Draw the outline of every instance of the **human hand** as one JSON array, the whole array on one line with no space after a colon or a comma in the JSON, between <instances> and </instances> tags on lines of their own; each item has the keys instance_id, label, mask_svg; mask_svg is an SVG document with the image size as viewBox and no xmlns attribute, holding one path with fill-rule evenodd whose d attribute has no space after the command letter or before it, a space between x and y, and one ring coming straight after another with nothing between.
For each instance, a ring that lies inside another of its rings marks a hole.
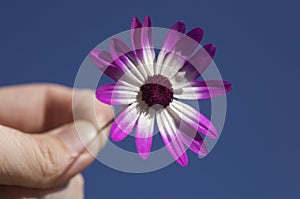
<instances>
[{"instance_id":1,"label":"human hand","mask_svg":"<svg viewBox=\"0 0 300 199\"><path fill-rule=\"evenodd\" d=\"M106 124L113 117L110 107L95 100L94 93L88 90L76 91L72 106L72 89L56 85L46 84L32 84L26 85L4 87L0 88L0 198L6 199L21 198L83 198L83 179L80 172L92 162L94 158L92 154L96 154L104 145L106 141L109 128L97 135L97 130ZM74 123L73 114L75 112L76 121ZM88 151L84 147L88 146Z\"/></svg>"}]
</instances>

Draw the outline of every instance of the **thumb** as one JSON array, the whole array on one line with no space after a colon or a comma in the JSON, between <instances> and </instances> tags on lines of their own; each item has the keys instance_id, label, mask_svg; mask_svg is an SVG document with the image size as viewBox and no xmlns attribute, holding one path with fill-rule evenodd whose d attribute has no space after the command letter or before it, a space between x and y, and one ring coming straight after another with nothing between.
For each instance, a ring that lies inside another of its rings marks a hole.
<instances>
[{"instance_id":1,"label":"thumb","mask_svg":"<svg viewBox=\"0 0 300 199\"><path fill-rule=\"evenodd\" d=\"M61 185L67 181L82 170L93 161L93 157L85 150L85 146L93 145L92 150L93 150L97 153L104 143L105 136L97 136L97 132L94 126L88 122L83 120L81 121L76 121L76 127L74 123L68 124L44 134L25 134L11 128L0 126L0 184L9 185L16 185L33 188L49 188Z\"/></svg>"}]
</instances>

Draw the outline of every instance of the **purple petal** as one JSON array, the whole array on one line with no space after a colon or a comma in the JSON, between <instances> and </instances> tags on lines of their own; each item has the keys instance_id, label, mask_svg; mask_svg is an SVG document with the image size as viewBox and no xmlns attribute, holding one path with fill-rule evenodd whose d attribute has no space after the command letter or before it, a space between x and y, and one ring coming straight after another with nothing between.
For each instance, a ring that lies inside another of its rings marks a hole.
<instances>
[{"instance_id":1,"label":"purple petal","mask_svg":"<svg viewBox=\"0 0 300 199\"><path fill-rule=\"evenodd\" d=\"M136 66L137 66L138 62L137 58L127 45L121 40L115 38L110 41L110 50L113 58L117 64L121 67L125 74L137 84L141 84L145 79L145 74L138 70Z\"/></svg>"},{"instance_id":2,"label":"purple petal","mask_svg":"<svg viewBox=\"0 0 300 199\"><path fill-rule=\"evenodd\" d=\"M180 21L179 21L175 23L168 32L165 38L161 49L158 55L157 60L158 65L155 71L155 74L159 74L164 73L162 67L167 54L173 49L175 45L184 35L184 34L186 27L184 22Z\"/></svg>"},{"instance_id":3,"label":"purple petal","mask_svg":"<svg viewBox=\"0 0 300 199\"><path fill-rule=\"evenodd\" d=\"M110 42L110 51L112 55L112 57L117 64L122 67L123 71L126 71L126 66L129 70L133 65L132 60L131 60L126 56L131 50L122 40L114 38Z\"/></svg>"},{"instance_id":4,"label":"purple petal","mask_svg":"<svg viewBox=\"0 0 300 199\"><path fill-rule=\"evenodd\" d=\"M172 105L167 108L169 113L171 114L174 119L176 126L180 133L178 135L185 145L190 149L197 154L204 156L207 155L208 151L206 144L205 144L203 139L197 131L198 129L193 128L190 124L185 121L181 119L180 115L177 114L176 111Z\"/></svg>"},{"instance_id":5,"label":"purple petal","mask_svg":"<svg viewBox=\"0 0 300 199\"><path fill-rule=\"evenodd\" d=\"M172 52L177 53L186 58L189 58L198 46L202 39L203 35L203 30L200 28L196 28L185 34L188 36L183 37L177 42L172 51Z\"/></svg>"},{"instance_id":6,"label":"purple petal","mask_svg":"<svg viewBox=\"0 0 300 199\"><path fill-rule=\"evenodd\" d=\"M212 123L212 122L199 112L190 106L186 104L176 100L173 100L172 104L173 108L173 109L180 118L194 128L203 134L211 138L217 138L219 133L218 132L216 128Z\"/></svg>"},{"instance_id":7,"label":"purple petal","mask_svg":"<svg viewBox=\"0 0 300 199\"><path fill-rule=\"evenodd\" d=\"M142 159L146 160L149 157L152 145L152 138L153 140L152 135L151 137L145 138L135 138L136 143L136 147L139 155Z\"/></svg>"},{"instance_id":8,"label":"purple petal","mask_svg":"<svg viewBox=\"0 0 300 199\"><path fill-rule=\"evenodd\" d=\"M137 123L135 139L136 143L136 147L139 154L144 160L148 158L150 154L152 143L152 139L154 128L154 111L151 111L152 109L150 111L150 113L141 113L141 114Z\"/></svg>"},{"instance_id":9,"label":"purple petal","mask_svg":"<svg viewBox=\"0 0 300 199\"><path fill-rule=\"evenodd\" d=\"M216 46L213 44L207 44L203 46L203 47L210 56L212 59L215 55L216 51Z\"/></svg>"},{"instance_id":10,"label":"purple petal","mask_svg":"<svg viewBox=\"0 0 300 199\"><path fill-rule=\"evenodd\" d=\"M111 41L110 46L110 50L112 55L114 59L116 59L122 55L127 54L125 53L131 52L131 50L122 40L115 38L114 37Z\"/></svg>"},{"instance_id":11,"label":"purple petal","mask_svg":"<svg viewBox=\"0 0 300 199\"><path fill-rule=\"evenodd\" d=\"M200 155L202 156L206 156L208 152L208 150L206 144L204 142L203 138L197 133L194 135L189 132L183 132L180 134L181 138L181 139L186 146L195 153Z\"/></svg>"},{"instance_id":12,"label":"purple petal","mask_svg":"<svg viewBox=\"0 0 300 199\"><path fill-rule=\"evenodd\" d=\"M178 136L178 130L176 129L175 122L173 119L166 110L162 110L162 111L157 113L157 122L160 133L164 143L165 143L166 147L174 159L182 166L186 166L188 163L188 159L185 148L182 142Z\"/></svg>"},{"instance_id":13,"label":"purple petal","mask_svg":"<svg viewBox=\"0 0 300 199\"><path fill-rule=\"evenodd\" d=\"M112 125L111 129L111 133L110 135L112 140L116 142L122 141L125 138L131 133L134 127L139 116L139 114L137 110L137 103L134 103L130 105L125 109L120 114L115 120Z\"/></svg>"},{"instance_id":14,"label":"purple petal","mask_svg":"<svg viewBox=\"0 0 300 199\"><path fill-rule=\"evenodd\" d=\"M152 28L151 30L152 25L151 18L148 16L146 16L143 22L142 27L142 33L141 38L142 44L144 48L153 48L152 33Z\"/></svg>"},{"instance_id":15,"label":"purple petal","mask_svg":"<svg viewBox=\"0 0 300 199\"><path fill-rule=\"evenodd\" d=\"M136 18L133 18L131 26L131 38L132 46L134 50L137 57L142 58L142 54L141 48L142 50L141 37L141 30L142 25L139 19L135 17Z\"/></svg>"},{"instance_id":16,"label":"purple petal","mask_svg":"<svg viewBox=\"0 0 300 199\"><path fill-rule=\"evenodd\" d=\"M205 80L207 81L201 80L196 80L192 82L191 83L191 84L185 87L174 90L174 97L181 99L189 99L193 100L198 99L204 99L216 97L225 94L231 90L232 88L232 84L226 81L218 80Z\"/></svg>"},{"instance_id":17,"label":"purple petal","mask_svg":"<svg viewBox=\"0 0 300 199\"><path fill-rule=\"evenodd\" d=\"M180 69L184 64L186 60L185 59L185 58L178 54L171 52L169 52L165 57L165 58L162 65L157 65L160 66L161 66L160 74L166 77L171 80L177 74Z\"/></svg>"},{"instance_id":18,"label":"purple petal","mask_svg":"<svg viewBox=\"0 0 300 199\"><path fill-rule=\"evenodd\" d=\"M131 28L132 29L141 28L142 25L140 21L137 17L135 17L132 19Z\"/></svg>"},{"instance_id":19,"label":"purple petal","mask_svg":"<svg viewBox=\"0 0 300 199\"><path fill-rule=\"evenodd\" d=\"M166 67L171 63L166 63L165 59L169 54L169 61L173 59L173 58L182 59L179 62L183 59L179 56L174 53L176 53L174 49L176 44L178 43L183 36L184 38L185 27L185 23L181 21L177 21L171 28L167 34L165 38L161 49L158 55L157 60L158 65L157 66L155 70L155 74L159 74L168 75L163 73L168 73L171 77L173 73L174 75L174 72L165 72L171 69L169 68L171 67ZM177 68L173 69L172 67L172 71L175 71L175 73L179 70ZM180 63L179 64L181 69L182 64Z\"/></svg>"},{"instance_id":20,"label":"purple petal","mask_svg":"<svg viewBox=\"0 0 300 199\"><path fill-rule=\"evenodd\" d=\"M171 30L173 30L179 32L183 34L185 33L186 27L185 23L183 21L179 21L175 23L171 28Z\"/></svg>"},{"instance_id":21,"label":"purple petal","mask_svg":"<svg viewBox=\"0 0 300 199\"><path fill-rule=\"evenodd\" d=\"M130 104L136 101L136 98L138 94L138 89L136 90L133 89L128 86L124 86L118 83L119 84L107 84L102 86L97 89L96 94L96 98L100 101L107 104L114 105L123 105Z\"/></svg>"},{"instance_id":22,"label":"purple petal","mask_svg":"<svg viewBox=\"0 0 300 199\"><path fill-rule=\"evenodd\" d=\"M173 78L176 73L183 67L187 59L189 59L195 50L198 46L203 36L203 30L200 28L195 28L189 32L184 36L183 36L179 33L173 33L173 34L177 35L176 39L179 38L172 47L173 43L169 43L170 47L168 46L167 45L167 49L168 50L164 49L161 50L157 60L158 66L161 66L160 73L170 78Z\"/></svg>"},{"instance_id":23,"label":"purple petal","mask_svg":"<svg viewBox=\"0 0 300 199\"><path fill-rule=\"evenodd\" d=\"M110 42L110 51L115 62L119 64L121 66L127 66L127 68L132 69L130 68L134 67L139 64L138 60L136 56L132 50L121 40L116 38L113 38Z\"/></svg>"},{"instance_id":24,"label":"purple petal","mask_svg":"<svg viewBox=\"0 0 300 199\"><path fill-rule=\"evenodd\" d=\"M171 29L166 36L163 43L162 48L162 49L166 51L170 51L178 41L183 35L186 27L184 22L180 21L177 21L171 28Z\"/></svg>"},{"instance_id":25,"label":"purple petal","mask_svg":"<svg viewBox=\"0 0 300 199\"><path fill-rule=\"evenodd\" d=\"M195 28L188 32L186 35L190 37L198 43L200 43L203 37L204 33L203 29L202 29L198 27L199 28Z\"/></svg>"},{"instance_id":26,"label":"purple petal","mask_svg":"<svg viewBox=\"0 0 300 199\"><path fill-rule=\"evenodd\" d=\"M204 116L204 115L200 113L199 116L199 121L200 119L198 126L198 131L207 136L214 139L218 137L219 134L216 128L209 119Z\"/></svg>"},{"instance_id":27,"label":"purple petal","mask_svg":"<svg viewBox=\"0 0 300 199\"><path fill-rule=\"evenodd\" d=\"M216 47L212 44L209 44L205 45L194 54L184 65L179 71L179 73L185 73L185 78L189 81L194 80L200 77L208 67L212 61L216 51Z\"/></svg>"},{"instance_id":28,"label":"purple petal","mask_svg":"<svg viewBox=\"0 0 300 199\"><path fill-rule=\"evenodd\" d=\"M141 37L142 53L143 57L142 61L146 64L148 65L153 63L155 58L155 52L154 52L152 36L151 20L149 16L146 16L143 22L141 32Z\"/></svg>"},{"instance_id":29,"label":"purple petal","mask_svg":"<svg viewBox=\"0 0 300 199\"><path fill-rule=\"evenodd\" d=\"M151 27L148 27L149 19L144 21L143 27L138 18L133 18L131 28L131 39L133 50L133 52L135 56L137 61L135 64L138 65L146 65L146 67L140 67L139 69L142 74L146 77L150 75L151 76L154 74L153 69L153 62L155 57L154 52L152 41L147 41L147 39L148 39L152 37ZM143 39L146 39L146 45L144 42L145 46L143 45ZM148 34L147 31L148 31L150 35L148 38ZM149 46L151 47L146 47Z\"/></svg>"},{"instance_id":30,"label":"purple petal","mask_svg":"<svg viewBox=\"0 0 300 199\"><path fill-rule=\"evenodd\" d=\"M103 72L111 78L116 81L121 78L124 73L116 64L114 64L111 54L105 51L97 50L92 50L89 55L90 58L93 63Z\"/></svg>"}]
</instances>

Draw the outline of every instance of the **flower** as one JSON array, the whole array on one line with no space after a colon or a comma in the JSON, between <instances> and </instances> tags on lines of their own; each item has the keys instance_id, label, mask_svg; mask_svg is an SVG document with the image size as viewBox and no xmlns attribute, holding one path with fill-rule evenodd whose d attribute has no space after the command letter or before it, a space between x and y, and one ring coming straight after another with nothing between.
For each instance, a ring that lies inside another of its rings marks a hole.
<instances>
[{"instance_id":1,"label":"flower","mask_svg":"<svg viewBox=\"0 0 300 199\"><path fill-rule=\"evenodd\" d=\"M117 83L104 85L97 89L96 94L97 99L105 103L113 105L121 105L125 106L124 110L116 117L112 125L110 135L112 140L117 142L122 140L131 133L135 128L135 139L137 151L141 158L147 159L151 150L155 119L164 143L172 156L180 165L185 166L188 164L188 159L185 146L197 154L205 156L208 152L203 138L206 136L210 138L217 138L219 133L209 119L189 105L180 101L181 99L188 100L197 100L215 97L226 93L231 90L231 85L228 81L214 80L197 80L206 69L211 62L217 48L212 44L208 44L197 50L196 50L203 36L203 30L200 28L195 28L185 34L185 22L179 21L172 26L165 38L161 49L156 58L152 38L151 19L147 15L142 24L138 18L133 18L131 26L131 34L132 50L121 40L115 38L110 41L110 52L99 50L92 50L90 54L90 58L95 65L107 75Z\"/></svg>"}]
</instances>

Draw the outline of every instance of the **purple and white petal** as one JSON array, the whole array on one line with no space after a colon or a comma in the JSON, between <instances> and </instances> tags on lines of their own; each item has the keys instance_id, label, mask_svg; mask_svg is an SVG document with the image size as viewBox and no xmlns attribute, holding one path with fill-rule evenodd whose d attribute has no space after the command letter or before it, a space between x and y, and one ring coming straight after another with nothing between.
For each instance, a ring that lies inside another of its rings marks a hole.
<instances>
[{"instance_id":1,"label":"purple and white petal","mask_svg":"<svg viewBox=\"0 0 300 199\"><path fill-rule=\"evenodd\" d=\"M161 68L160 74L168 78L168 79L172 79L173 76L177 73L178 73L179 69L182 68L182 67L185 62L185 58L181 56L181 55L174 52L169 52L165 57L164 61L162 65L158 65L157 63L157 66Z\"/></svg>"},{"instance_id":2,"label":"purple and white petal","mask_svg":"<svg viewBox=\"0 0 300 199\"><path fill-rule=\"evenodd\" d=\"M125 105L130 104L136 101L136 98L138 94L138 88L131 87L126 85L123 85L119 83L117 84L107 84L102 86L97 89L96 94L96 98L102 102L107 104L114 105Z\"/></svg>"},{"instance_id":3,"label":"purple and white petal","mask_svg":"<svg viewBox=\"0 0 300 199\"><path fill-rule=\"evenodd\" d=\"M205 45L194 54L190 59L186 61L184 65L175 76L173 80L172 80L175 87L181 87L179 86L183 84L179 81L175 80L184 77L187 81L191 81L196 79L199 78L213 61L213 57L214 57L216 51L216 47L212 44L208 44L206 45Z\"/></svg>"},{"instance_id":4,"label":"purple and white petal","mask_svg":"<svg viewBox=\"0 0 300 199\"><path fill-rule=\"evenodd\" d=\"M152 32L151 21L150 17L145 17L144 21L142 25L141 41L142 45L142 61L145 66L148 75L153 76L154 74L154 70L155 64L154 66L155 60L155 54L152 37Z\"/></svg>"},{"instance_id":5,"label":"purple and white petal","mask_svg":"<svg viewBox=\"0 0 300 199\"><path fill-rule=\"evenodd\" d=\"M141 56L137 54L138 52L142 52L140 51L137 52L136 50L138 50L142 49L141 38L141 29L142 25L140 21L137 17L134 17L131 24L131 39L133 50L135 50L137 57L141 58Z\"/></svg>"},{"instance_id":6,"label":"purple and white petal","mask_svg":"<svg viewBox=\"0 0 300 199\"><path fill-rule=\"evenodd\" d=\"M192 82L191 81L190 85L177 89L174 90L174 97L180 99L194 100L201 99L213 98L214 97L220 96L227 93L228 92L232 89L232 84L226 81L218 80L196 80Z\"/></svg>"},{"instance_id":7,"label":"purple and white petal","mask_svg":"<svg viewBox=\"0 0 300 199\"><path fill-rule=\"evenodd\" d=\"M181 139L186 146L192 151L197 154L202 156L206 156L208 153L208 149L204 141L204 140L199 133L193 134L191 132L187 131L182 131L180 134Z\"/></svg>"},{"instance_id":8,"label":"purple and white petal","mask_svg":"<svg viewBox=\"0 0 300 199\"><path fill-rule=\"evenodd\" d=\"M153 133L154 129L155 113L153 109L151 109L150 108L149 113L145 112L141 113L136 126L136 131L135 138L136 146L138 153L142 158L142 159L146 159L149 157L151 149Z\"/></svg>"},{"instance_id":9,"label":"purple and white petal","mask_svg":"<svg viewBox=\"0 0 300 199\"><path fill-rule=\"evenodd\" d=\"M121 141L129 135L132 131L137 121L140 114L139 114L137 106L138 106L138 102L134 102L122 111L117 117L113 123L111 128L111 132L110 136L113 141L117 142Z\"/></svg>"},{"instance_id":10,"label":"purple and white petal","mask_svg":"<svg viewBox=\"0 0 300 199\"><path fill-rule=\"evenodd\" d=\"M141 43L143 51L143 60L144 64L148 65L153 63L155 59L155 54L153 45L152 34L152 27L151 20L149 16L146 16L144 20L142 25L141 36Z\"/></svg>"},{"instance_id":11,"label":"purple and white petal","mask_svg":"<svg viewBox=\"0 0 300 199\"><path fill-rule=\"evenodd\" d=\"M183 66L185 63L187 59L189 59L199 44L203 36L203 30L200 28L195 28L186 34L186 36L181 37L178 41L170 51L171 52L167 52L162 63L161 68L161 74L162 74L170 78L170 79L174 77Z\"/></svg>"},{"instance_id":12,"label":"purple and white petal","mask_svg":"<svg viewBox=\"0 0 300 199\"><path fill-rule=\"evenodd\" d=\"M183 120L181 118L176 112L172 106L169 106L167 109L170 114L173 118L176 124L177 129L179 130L179 134L178 135L185 145L191 150L197 154L203 156L207 155L208 151L206 144L205 145L204 140L202 137L198 132L198 129L193 128L190 124Z\"/></svg>"},{"instance_id":13,"label":"purple and white petal","mask_svg":"<svg viewBox=\"0 0 300 199\"><path fill-rule=\"evenodd\" d=\"M161 49L165 50L166 51L171 51L175 45L184 35L186 28L186 26L184 22L182 21L178 21L173 25L167 34L165 38Z\"/></svg>"},{"instance_id":14,"label":"purple and white petal","mask_svg":"<svg viewBox=\"0 0 300 199\"><path fill-rule=\"evenodd\" d=\"M182 142L177 134L179 133L177 129L176 128L174 119L170 115L167 110L163 109L156 113L157 124L160 131L160 133L164 143L165 143L166 147L174 159L182 166L186 166L188 163L188 158L186 152L186 150Z\"/></svg>"},{"instance_id":15,"label":"purple and white petal","mask_svg":"<svg viewBox=\"0 0 300 199\"><path fill-rule=\"evenodd\" d=\"M117 82L119 78L120 79L124 73L120 68L119 66L114 63L111 54L105 51L99 50L92 50L89 55L90 58L93 63L104 73Z\"/></svg>"},{"instance_id":16,"label":"purple and white petal","mask_svg":"<svg viewBox=\"0 0 300 199\"><path fill-rule=\"evenodd\" d=\"M172 51L173 51L180 54L182 56L186 58L189 58L200 43L203 37L204 32L203 29L199 28L195 28L193 29L187 33L185 37L183 37L177 42Z\"/></svg>"},{"instance_id":17,"label":"purple and white petal","mask_svg":"<svg viewBox=\"0 0 300 199\"><path fill-rule=\"evenodd\" d=\"M121 67L125 74L126 75L136 82L140 84L144 82L147 75L142 73L138 70L136 66L140 64L137 58L131 50L122 40L114 38L110 42L110 50L112 57L117 64Z\"/></svg>"},{"instance_id":18,"label":"purple and white petal","mask_svg":"<svg viewBox=\"0 0 300 199\"><path fill-rule=\"evenodd\" d=\"M147 63L150 65L146 67L145 68L146 63L144 62L142 40L142 25L140 21L136 16L135 18L133 18L131 26L131 38L132 46L133 50L138 62L136 65L141 72L145 77L148 75L150 76L154 74L150 72L153 67L153 62L151 63ZM150 67L150 69L147 68Z\"/></svg>"},{"instance_id":19,"label":"purple and white petal","mask_svg":"<svg viewBox=\"0 0 300 199\"><path fill-rule=\"evenodd\" d=\"M191 126L196 129L204 135L205 135L211 138L217 138L219 134L216 128L209 119L208 119L202 114L196 110L192 107L186 104L176 100L172 100L174 101L169 105L173 107L172 108L181 119L182 120L186 122Z\"/></svg>"},{"instance_id":20,"label":"purple and white petal","mask_svg":"<svg viewBox=\"0 0 300 199\"><path fill-rule=\"evenodd\" d=\"M165 58L166 54L172 50L177 42L183 37L185 32L186 26L184 22L180 21L178 21L173 25L167 34L165 38L162 46L160 51L158 55L157 62L158 63L155 72L155 74L160 74L161 72L161 67Z\"/></svg>"}]
</instances>

